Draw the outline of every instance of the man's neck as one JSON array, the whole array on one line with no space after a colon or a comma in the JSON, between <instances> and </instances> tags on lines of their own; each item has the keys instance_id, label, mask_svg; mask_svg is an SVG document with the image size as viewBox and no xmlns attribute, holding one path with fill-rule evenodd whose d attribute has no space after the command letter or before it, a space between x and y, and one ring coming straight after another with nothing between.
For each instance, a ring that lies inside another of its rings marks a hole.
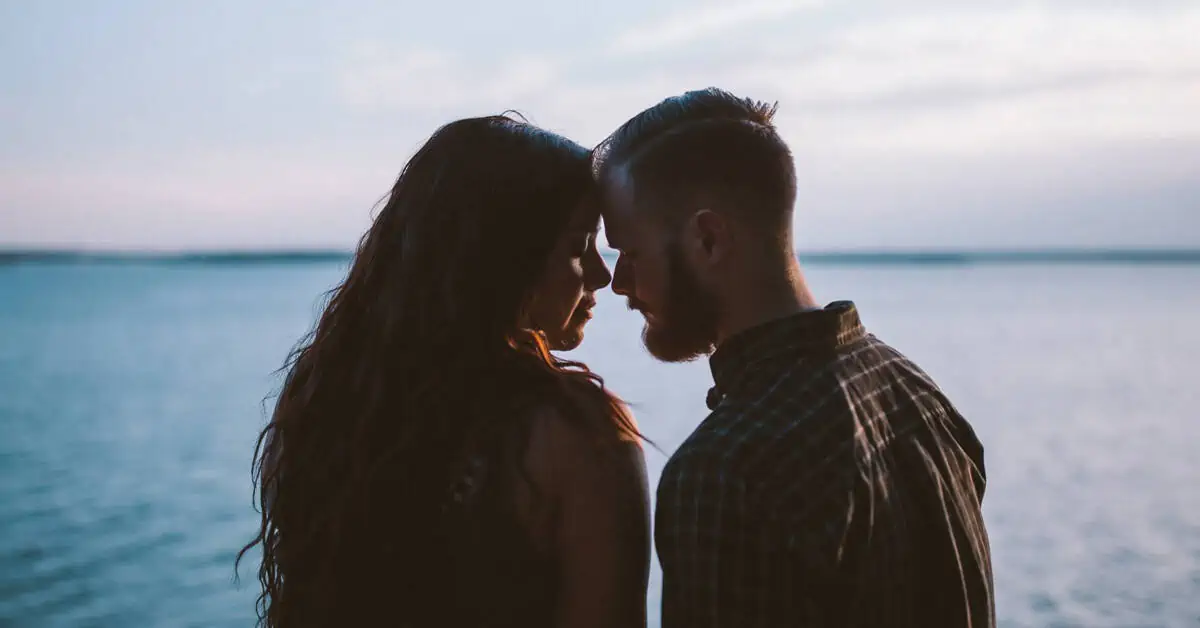
<instances>
[{"instance_id":1,"label":"man's neck","mask_svg":"<svg viewBox=\"0 0 1200 628\"><path fill-rule=\"evenodd\" d=\"M793 261L782 275L774 281L746 281L727 302L718 331L718 345L741 332L765 323L787 317L801 312L820 308L805 280L797 262Z\"/></svg>"}]
</instances>

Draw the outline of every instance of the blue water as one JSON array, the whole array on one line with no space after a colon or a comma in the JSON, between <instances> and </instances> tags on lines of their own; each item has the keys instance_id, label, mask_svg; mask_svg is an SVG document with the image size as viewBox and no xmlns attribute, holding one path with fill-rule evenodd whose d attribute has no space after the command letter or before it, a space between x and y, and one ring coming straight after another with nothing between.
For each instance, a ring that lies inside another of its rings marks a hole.
<instances>
[{"instance_id":1,"label":"blue water","mask_svg":"<svg viewBox=\"0 0 1200 628\"><path fill-rule=\"evenodd\" d=\"M239 589L233 582L233 554L255 531L249 477L253 440L265 417L261 402L279 382L272 372L314 319L320 293L340 280L342 262L287 264L0 264L0 626L250 626L256 592L252 556ZM1025 265L815 267L808 274L822 300L855 299L869 328L907 353L934 375L973 422L985 443L990 482L984 509L993 541L999 617L1004 626L1187 626L1200 624L1200 374L1200 265ZM640 319L606 292L578 357L587 361L633 404L645 432L669 453L705 414L706 363L656 365L639 347ZM655 482L665 456L649 451L650 480ZM658 572L649 603L656 616Z\"/></svg>"}]
</instances>

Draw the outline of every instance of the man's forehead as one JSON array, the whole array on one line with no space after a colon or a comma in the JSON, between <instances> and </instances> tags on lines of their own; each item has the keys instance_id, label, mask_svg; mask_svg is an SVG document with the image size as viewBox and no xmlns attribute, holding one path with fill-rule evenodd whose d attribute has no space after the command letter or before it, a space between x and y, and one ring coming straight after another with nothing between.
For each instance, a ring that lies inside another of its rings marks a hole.
<instances>
[{"instance_id":1,"label":"man's forehead","mask_svg":"<svg viewBox=\"0 0 1200 628\"><path fill-rule=\"evenodd\" d=\"M603 229L606 239L614 246L620 242L625 231L624 221L619 217L617 212L611 210L606 208L603 213Z\"/></svg>"},{"instance_id":2,"label":"man's forehead","mask_svg":"<svg viewBox=\"0 0 1200 628\"><path fill-rule=\"evenodd\" d=\"M634 209L634 199L633 182L627 168L623 165L618 165L607 172L601 182L604 200L604 207L603 211L606 222L612 220L619 222L626 220L630 217Z\"/></svg>"},{"instance_id":3,"label":"man's forehead","mask_svg":"<svg viewBox=\"0 0 1200 628\"><path fill-rule=\"evenodd\" d=\"M611 186L605 183L604 198L602 209L603 228L606 238L611 246L616 247L624 241L629 222L629 206L622 197L622 193L615 185Z\"/></svg>"}]
</instances>

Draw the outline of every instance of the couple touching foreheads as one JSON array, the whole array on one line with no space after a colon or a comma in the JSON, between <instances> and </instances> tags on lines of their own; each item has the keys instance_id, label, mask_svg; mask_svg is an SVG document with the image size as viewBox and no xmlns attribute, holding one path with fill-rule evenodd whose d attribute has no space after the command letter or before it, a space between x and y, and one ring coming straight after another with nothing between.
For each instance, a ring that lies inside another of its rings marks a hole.
<instances>
[{"instance_id":1,"label":"couple touching foreheads","mask_svg":"<svg viewBox=\"0 0 1200 628\"><path fill-rule=\"evenodd\" d=\"M262 512L259 614L268 626L622 627L646 625L651 520L641 434L629 409L586 365L558 356L580 345L597 291L609 286L645 316L644 343L651 354L669 363L707 355L715 383L706 400L711 411L670 458L658 484L653 539L663 571L661 621L664 628L824 626L990 627L995 623L990 551L981 510L985 481L982 447L965 419L923 370L865 329L852 301L819 305L805 284L793 249L792 218L797 183L791 153L773 126L774 106L708 88L666 99L629 120L594 150L519 120L498 116L458 120L439 128L405 166L311 336L293 354L271 422L262 434L256 461ZM596 243L600 223L619 257L610 272Z\"/></svg>"}]
</instances>

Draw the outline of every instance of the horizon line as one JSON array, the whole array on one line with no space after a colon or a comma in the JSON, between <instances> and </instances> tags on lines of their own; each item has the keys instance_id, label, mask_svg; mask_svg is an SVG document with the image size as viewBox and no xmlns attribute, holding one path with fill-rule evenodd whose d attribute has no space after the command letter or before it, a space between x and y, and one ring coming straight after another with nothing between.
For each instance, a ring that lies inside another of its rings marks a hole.
<instances>
[{"instance_id":1,"label":"horizon line","mask_svg":"<svg viewBox=\"0 0 1200 628\"><path fill-rule=\"evenodd\" d=\"M1200 247L1036 247L1020 248L964 247L950 248L918 247L896 248L856 248L796 251L797 258L802 262L820 265L954 265L977 264L1052 263L1200 264ZM27 263L87 264L92 263L153 264L244 264L349 262L355 254L354 250L309 248L273 249L220 249L169 251L157 250L98 250L59 248L0 248L0 265ZM617 251L605 250L600 253L607 258L615 257Z\"/></svg>"}]
</instances>

